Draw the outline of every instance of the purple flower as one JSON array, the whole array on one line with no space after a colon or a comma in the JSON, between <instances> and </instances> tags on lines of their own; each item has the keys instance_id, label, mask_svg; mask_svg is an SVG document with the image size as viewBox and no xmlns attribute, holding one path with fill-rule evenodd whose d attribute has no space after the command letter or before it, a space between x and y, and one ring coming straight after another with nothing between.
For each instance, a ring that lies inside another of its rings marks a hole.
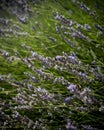
<instances>
[{"instance_id":1,"label":"purple flower","mask_svg":"<svg viewBox=\"0 0 104 130\"><path fill-rule=\"evenodd\" d=\"M68 60L74 64L74 63L78 63L78 59L77 61L76 56L72 55L70 56L68 56Z\"/></svg>"},{"instance_id":2,"label":"purple flower","mask_svg":"<svg viewBox=\"0 0 104 130\"><path fill-rule=\"evenodd\" d=\"M71 99L71 97L66 97L65 99L65 103L69 103Z\"/></svg>"},{"instance_id":3,"label":"purple flower","mask_svg":"<svg viewBox=\"0 0 104 130\"><path fill-rule=\"evenodd\" d=\"M75 84L70 84L67 88L70 92L74 93L76 91L77 87Z\"/></svg>"},{"instance_id":4,"label":"purple flower","mask_svg":"<svg viewBox=\"0 0 104 130\"><path fill-rule=\"evenodd\" d=\"M57 60L62 60L63 58L63 57L58 55L54 58Z\"/></svg>"}]
</instances>

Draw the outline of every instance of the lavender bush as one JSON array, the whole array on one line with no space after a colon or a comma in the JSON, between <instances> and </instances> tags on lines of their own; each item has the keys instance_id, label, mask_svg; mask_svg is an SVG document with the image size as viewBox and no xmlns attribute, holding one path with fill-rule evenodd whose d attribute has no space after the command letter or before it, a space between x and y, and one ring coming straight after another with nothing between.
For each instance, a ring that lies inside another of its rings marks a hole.
<instances>
[{"instance_id":1,"label":"lavender bush","mask_svg":"<svg viewBox=\"0 0 104 130\"><path fill-rule=\"evenodd\" d=\"M102 10L98 10L98 12L90 8L92 6L93 8L93 3L86 2L84 3L77 0L69 1L40 1L38 0L29 2L25 0L12 1L8 1L2 0L0 7L2 14L4 9L5 18L0 14L0 75L0 128L4 129L7 128L16 128L30 130L49 130L53 129L58 130L75 130L79 129L84 130L99 130L103 129L104 125L103 123L104 119L104 94L103 96L104 88L104 51L103 38L104 32L101 15L102 15ZM79 15L81 16L83 20L80 20ZM79 12L74 12L77 8ZM98 5L102 6L101 3ZM9 12L6 14L7 10Z\"/></svg>"}]
</instances>

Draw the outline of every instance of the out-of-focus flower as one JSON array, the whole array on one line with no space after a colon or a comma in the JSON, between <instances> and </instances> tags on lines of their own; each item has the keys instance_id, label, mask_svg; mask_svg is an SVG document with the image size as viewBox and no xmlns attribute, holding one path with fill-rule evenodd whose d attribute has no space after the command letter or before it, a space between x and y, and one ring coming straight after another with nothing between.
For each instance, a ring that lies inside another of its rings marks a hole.
<instances>
[{"instance_id":1,"label":"out-of-focus flower","mask_svg":"<svg viewBox=\"0 0 104 130\"><path fill-rule=\"evenodd\" d=\"M77 91L77 85L73 84L71 84L66 88L72 93L73 93Z\"/></svg>"}]
</instances>

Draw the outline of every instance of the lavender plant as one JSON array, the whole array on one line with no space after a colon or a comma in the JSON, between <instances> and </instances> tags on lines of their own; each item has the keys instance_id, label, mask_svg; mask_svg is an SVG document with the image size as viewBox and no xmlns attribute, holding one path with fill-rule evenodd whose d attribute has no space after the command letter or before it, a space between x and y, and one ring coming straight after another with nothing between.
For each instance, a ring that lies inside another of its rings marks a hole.
<instances>
[{"instance_id":1,"label":"lavender plant","mask_svg":"<svg viewBox=\"0 0 104 130\"><path fill-rule=\"evenodd\" d=\"M1 14L0 17L0 67L0 128L4 129L7 128L18 128L36 130L49 130L53 129L58 130L75 130L79 129L84 130L102 130L104 126L103 124L104 120L104 94L103 96L104 88L104 70L104 59L103 30L103 25L95 24L102 21L100 17L97 22L94 16L99 17L102 13L102 11L95 12L84 3L76 0L63 2L65 1L32 1L28 2L27 0L11 1L6 1L2 0L0 7L2 14L4 9L5 19ZM85 19L84 21L79 19L79 15ZM74 14L74 12L77 8L79 11ZM94 5L88 2L88 5L92 6ZM70 15L68 9L71 8ZM14 10L15 11L11 10L13 5ZM79 12L82 12L81 16ZM7 10L9 12L6 14ZM101 33L98 35L99 31Z\"/></svg>"}]
</instances>

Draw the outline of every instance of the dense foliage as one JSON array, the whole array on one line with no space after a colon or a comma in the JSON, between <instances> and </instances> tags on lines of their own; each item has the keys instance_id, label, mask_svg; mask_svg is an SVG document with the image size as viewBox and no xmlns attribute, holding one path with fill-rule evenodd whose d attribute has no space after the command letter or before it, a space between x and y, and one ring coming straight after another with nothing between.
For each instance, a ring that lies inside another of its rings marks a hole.
<instances>
[{"instance_id":1,"label":"dense foliage","mask_svg":"<svg viewBox=\"0 0 104 130\"><path fill-rule=\"evenodd\" d=\"M103 17L104 9L104 3L100 0L89 1L81 0L29 0L1 0L0 7L0 128L14 128L34 130L98 130L103 130L104 126L104 56L104 15Z\"/></svg>"}]
</instances>

